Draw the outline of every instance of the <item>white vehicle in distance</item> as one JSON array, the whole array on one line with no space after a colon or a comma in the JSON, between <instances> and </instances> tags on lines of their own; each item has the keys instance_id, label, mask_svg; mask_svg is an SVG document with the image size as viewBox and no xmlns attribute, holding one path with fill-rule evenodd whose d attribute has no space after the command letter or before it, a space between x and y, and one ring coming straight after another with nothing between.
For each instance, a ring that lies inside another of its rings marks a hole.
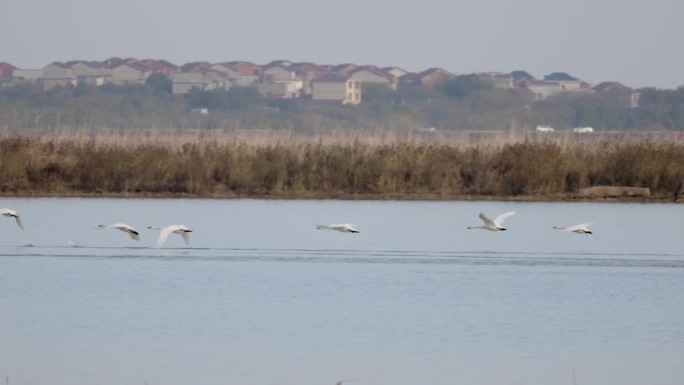
<instances>
[{"instance_id":1,"label":"white vehicle in distance","mask_svg":"<svg viewBox=\"0 0 684 385\"><path fill-rule=\"evenodd\" d=\"M431 126L429 127L424 127L418 128L414 130L414 133L434 133L437 131L435 127L431 127Z\"/></svg>"}]
</instances>

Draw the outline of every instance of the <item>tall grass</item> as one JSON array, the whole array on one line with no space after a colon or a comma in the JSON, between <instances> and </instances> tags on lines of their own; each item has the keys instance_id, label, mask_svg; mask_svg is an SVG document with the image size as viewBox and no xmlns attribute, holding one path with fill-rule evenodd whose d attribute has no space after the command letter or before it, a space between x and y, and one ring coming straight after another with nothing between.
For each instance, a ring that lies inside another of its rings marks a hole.
<instances>
[{"instance_id":1,"label":"tall grass","mask_svg":"<svg viewBox=\"0 0 684 385\"><path fill-rule=\"evenodd\" d=\"M524 199L571 198L581 188L597 185L649 187L656 198L671 196L684 178L684 145L679 137L635 137L618 141L603 137L581 137L565 134L544 137L527 134L461 133L430 135L384 132L329 132L319 135L302 136L285 131L182 131L171 133L167 130L132 131L57 131L46 134L16 133L0 130L0 193L7 195L53 194L58 195L87 194L122 195L169 195L216 197L312 197L426 199L447 199L476 197L515 197Z\"/></svg>"}]
</instances>

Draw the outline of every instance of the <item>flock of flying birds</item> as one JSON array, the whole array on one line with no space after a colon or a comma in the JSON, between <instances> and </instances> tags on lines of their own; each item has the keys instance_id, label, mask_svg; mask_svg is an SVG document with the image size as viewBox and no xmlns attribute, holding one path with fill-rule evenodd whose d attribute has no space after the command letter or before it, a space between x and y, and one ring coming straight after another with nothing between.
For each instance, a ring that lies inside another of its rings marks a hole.
<instances>
[{"instance_id":1,"label":"flock of flying birds","mask_svg":"<svg viewBox=\"0 0 684 385\"><path fill-rule=\"evenodd\" d=\"M470 226L466 229L483 229L493 231L503 231L507 229L503 227L503 222L509 217L515 214L514 210L502 214L498 216L493 220L487 217L484 213L480 213L479 217L484 222L484 226ZM593 233L589 227L590 227L592 223L584 223L565 227L557 226L553 226L554 229L568 231L580 234L588 235Z\"/></svg>"},{"instance_id":2,"label":"flock of flying birds","mask_svg":"<svg viewBox=\"0 0 684 385\"><path fill-rule=\"evenodd\" d=\"M479 213L479 217L485 224L481 226L468 226L467 229L482 229L492 231L504 231L507 229L503 227L503 222L509 217L515 214L514 210L502 214L498 216L493 220L488 217L483 213ZM592 234L590 227L592 223L584 223L565 227L557 226L553 226L554 229L567 231L587 235ZM332 225L316 225L317 230L323 229L336 230L342 232L355 233L359 233L359 231L349 224L336 224Z\"/></svg>"},{"instance_id":3,"label":"flock of flying birds","mask_svg":"<svg viewBox=\"0 0 684 385\"><path fill-rule=\"evenodd\" d=\"M190 240L189 233L193 231L184 225L170 225L165 227L152 226L148 226L148 229L153 230L159 230L159 235L156 244L156 248L162 247L170 234L180 234L186 245L189 245ZM138 241L140 238L140 233L134 228L124 223L117 223L110 225L99 224L98 229L112 228L120 230L127 233L132 239ZM0 214L7 217L13 217L21 230L25 230L19 214L14 210L7 208L0 208ZM70 241L71 246L77 246L76 242Z\"/></svg>"},{"instance_id":4,"label":"flock of flying birds","mask_svg":"<svg viewBox=\"0 0 684 385\"><path fill-rule=\"evenodd\" d=\"M189 245L190 241L189 233L193 231L184 225L171 225L164 227L150 226L146 227L151 230L159 230L159 235L155 247L161 248L170 234L180 234L186 245ZM482 229L492 231L504 231L503 222L509 217L515 214L514 210L501 214L492 220L483 213L479 213L479 218L485 223L481 226L468 226L467 229ZM134 240L138 241L140 238L140 233L134 228L124 223L117 223L109 225L98 224L99 229L113 228L120 230L128 234ZM360 233L352 224L343 224L321 225L317 224L315 229L324 230L334 230L346 233ZM589 227L592 223L585 223L566 227L553 226L554 229L588 235L593 233ZM13 217L21 230L25 230L24 226L18 213L14 210L7 208L0 208L0 214L7 217Z\"/></svg>"}]
</instances>

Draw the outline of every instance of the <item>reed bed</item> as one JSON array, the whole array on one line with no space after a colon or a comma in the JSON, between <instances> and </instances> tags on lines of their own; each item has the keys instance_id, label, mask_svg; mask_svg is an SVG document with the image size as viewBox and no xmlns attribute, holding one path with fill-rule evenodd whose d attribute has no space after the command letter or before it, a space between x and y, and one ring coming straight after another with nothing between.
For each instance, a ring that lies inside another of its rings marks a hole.
<instances>
[{"instance_id":1,"label":"reed bed","mask_svg":"<svg viewBox=\"0 0 684 385\"><path fill-rule=\"evenodd\" d=\"M677 134L643 135L615 138L604 136L579 136L566 133L550 136L521 133L460 132L425 135L405 132L329 132L304 136L287 131L171 131L167 130L121 131L56 130L52 132L12 132L0 129L0 195L81 195L308 198L433 199L503 198L526 199L573 199L581 188L598 185L648 187L656 199L671 197L684 178L684 144Z\"/></svg>"}]
</instances>

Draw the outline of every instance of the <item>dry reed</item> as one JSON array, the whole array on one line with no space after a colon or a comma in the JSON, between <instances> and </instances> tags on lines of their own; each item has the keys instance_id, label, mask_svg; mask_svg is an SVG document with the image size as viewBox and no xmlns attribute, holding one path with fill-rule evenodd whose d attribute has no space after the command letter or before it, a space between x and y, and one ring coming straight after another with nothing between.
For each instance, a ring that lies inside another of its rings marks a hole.
<instances>
[{"instance_id":1,"label":"dry reed","mask_svg":"<svg viewBox=\"0 0 684 385\"><path fill-rule=\"evenodd\" d=\"M0 193L7 195L61 195L92 194L134 196L159 196L172 194L201 197L242 197L313 198L440 199L507 197L523 199L554 199L575 197L578 189L596 185L648 187L656 198L667 198L678 188L684 176L684 145L677 134L636 134L628 136L619 133L590 136L581 136L564 133L543 136L529 133L464 132L420 134L407 132L376 132L369 134L359 131L328 132L308 135L296 134L290 131L130 130L56 130L50 133L24 131L19 135L6 129L0 129Z\"/></svg>"}]
</instances>

